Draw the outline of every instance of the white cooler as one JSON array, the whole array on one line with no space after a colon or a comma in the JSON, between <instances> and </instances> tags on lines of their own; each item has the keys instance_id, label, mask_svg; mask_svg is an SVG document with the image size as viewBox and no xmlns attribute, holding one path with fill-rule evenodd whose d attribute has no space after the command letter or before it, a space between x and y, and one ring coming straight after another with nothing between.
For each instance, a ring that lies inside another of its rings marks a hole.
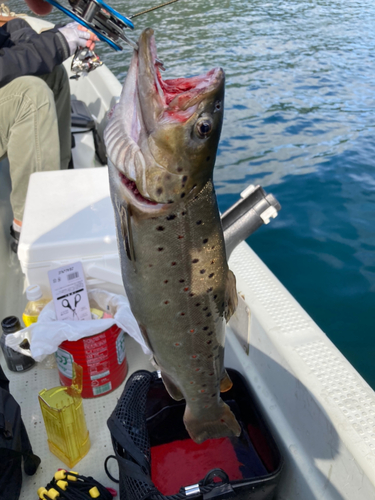
<instances>
[{"instance_id":1,"label":"white cooler","mask_svg":"<svg viewBox=\"0 0 375 500\"><path fill-rule=\"evenodd\" d=\"M88 288L99 287L115 293L124 293L121 276L113 210L109 193L108 167L46 172L39 172L31 175L27 194L23 224L18 250L18 256L28 284L39 284L45 294L51 296L47 271L78 260L82 262Z\"/></svg>"}]
</instances>

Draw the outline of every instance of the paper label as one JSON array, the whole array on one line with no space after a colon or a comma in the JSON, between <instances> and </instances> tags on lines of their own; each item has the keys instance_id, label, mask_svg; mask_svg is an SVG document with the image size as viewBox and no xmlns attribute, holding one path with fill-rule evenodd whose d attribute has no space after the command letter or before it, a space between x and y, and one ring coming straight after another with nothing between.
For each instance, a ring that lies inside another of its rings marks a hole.
<instances>
[{"instance_id":1,"label":"paper label","mask_svg":"<svg viewBox=\"0 0 375 500\"><path fill-rule=\"evenodd\" d=\"M49 271L48 273L56 314L56 320L92 320L83 270L81 262L77 262Z\"/></svg>"},{"instance_id":2,"label":"paper label","mask_svg":"<svg viewBox=\"0 0 375 500\"><path fill-rule=\"evenodd\" d=\"M73 375L73 356L68 352L64 350L59 347L55 354L58 370L65 376L70 379L72 379Z\"/></svg>"}]
</instances>

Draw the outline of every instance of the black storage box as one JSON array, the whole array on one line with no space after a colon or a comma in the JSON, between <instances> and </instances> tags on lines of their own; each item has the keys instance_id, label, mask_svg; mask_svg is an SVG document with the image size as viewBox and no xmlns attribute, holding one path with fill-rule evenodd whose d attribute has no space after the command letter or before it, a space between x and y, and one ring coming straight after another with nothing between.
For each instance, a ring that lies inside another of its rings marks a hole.
<instances>
[{"instance_id":1,"label":"black storage box","mask_svg":"<svg viewBox=\"0 0 375 500\"><path fill-rule=\"evenodd\" d=\"M227 369L234 386L227 392L220 395L230 407L243 428L240 438L227 438L208 440L198 446L191 440L185 429L182 418L185 407L184 401L175 401L168 394L156 372L138 371L130 377L114 411L108 421L114 449L119 466L120 500L182 500L186 498L208 500L234 498L241 500L269 500L274 499L283 461L275 442L261 414L251 391L243 378L237 371Z\"/></svg>"}]
</instances>

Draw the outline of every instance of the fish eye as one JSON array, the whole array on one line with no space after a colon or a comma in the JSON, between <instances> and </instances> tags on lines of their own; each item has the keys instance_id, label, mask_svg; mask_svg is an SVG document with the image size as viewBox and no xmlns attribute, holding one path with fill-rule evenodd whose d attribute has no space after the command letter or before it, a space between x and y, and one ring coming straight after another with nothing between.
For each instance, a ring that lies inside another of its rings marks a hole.
<instances>
[{"instance_id":1,"label":"fish eye","mask_svg":"<svg viewBox=\"0 0 375 500\"><path fill-rule=\"evenodd\" d=\"M196 129L199 137L204 138L205 138L211 133L212 129L212 123L206 118L199 120L196 125Z\"/></svg>"},{"instance_id":2,"label":"fish eye","mask_svg":"<svg viewBox=\"0 0 375 500\"><path fill-rule=\"evenodd\" d=\"M217 111L221 110L221 103L220 101L216 101L215 106L215 110Z\"/></svg>"}]
</instances>

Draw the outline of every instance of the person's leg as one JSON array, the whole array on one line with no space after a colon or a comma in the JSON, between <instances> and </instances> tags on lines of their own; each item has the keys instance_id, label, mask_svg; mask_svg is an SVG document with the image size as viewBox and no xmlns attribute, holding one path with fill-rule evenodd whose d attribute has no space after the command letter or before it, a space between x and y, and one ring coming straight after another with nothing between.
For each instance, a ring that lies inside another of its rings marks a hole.
<instances>
[{"instance_id":1,"label":"person's leg","mask_svg":"<svg viewBox=\"0 0 375 500\"><path fill-rule=\"evenodd\" d=\"M30 174L39 171L56 170L60 169L60 147L56 111L53 93L42 79L31 76L27 76L16 79L0 89L0 156L7 154L9 161L12 186L11 201L14 218L22 223L24 207Z\"/></svg>"},{"instance_id":2,"label":"person's leg","mask_svg":"<svg viewBox=\"0 0 375 500\"><path fill-rule=\"evenodd\" d=\"M45 81L54 94L58 124L60 145L60 169L67 169L71 158L71 117L70 90L69 79L66 71L63 65L61 65L56 67L51 73L40 77Z\"/></svg>"}]
</instances>

